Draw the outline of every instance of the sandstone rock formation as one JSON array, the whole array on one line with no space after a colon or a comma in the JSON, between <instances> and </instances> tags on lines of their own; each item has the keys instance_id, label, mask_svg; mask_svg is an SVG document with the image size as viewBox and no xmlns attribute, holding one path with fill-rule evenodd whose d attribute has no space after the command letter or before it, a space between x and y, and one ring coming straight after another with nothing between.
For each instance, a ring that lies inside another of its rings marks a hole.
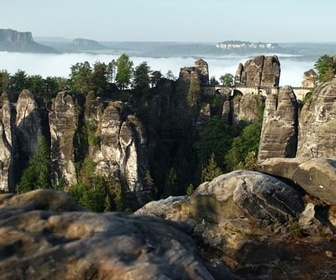
<instances>
[{"instance_id":1,"label":"sandstone rock formation","mask_svg":"<svg viewBox=\"0 0 336 280\"><path fill-rule=\"evenodd\" d=\"M336 191L335 187L336 175L336 159L316 158L295 158L291 159L277 158L271 158L259 163L259 167L258 170L276 176L289 179L297 184L309 194L328 204L336 204Z\"/></svg>"},{"instance_id":2,"label":"sandstone rock formation","mask_svg":"<svg viewBox=\"0 0 336 280\"><path fill-rule=\"evenodd\" d=\"M300 126L298 144L298 149L297 156L302 157L336 157L336 133L335 135L336 127L336 77L333 80L322 84L315 89L310 100L305 104L300 115L300 119L299 126Z\"/></svg>"},{"instance_id":3,"label":"sandstone rock formation","mask_svg":"<svg viewBox=\"0 0 336 280\"><path fill-rule=\"evenodd\" d=\"M119 174L125 179L128 188L127 191L134 192L139 194L144 191L151 191L150 187L144 185L143 180L148 169L147 152L147 136L144 128L141 122L133 115L127 112L127 107L121 102L110 102L104 110L101 116L97 116L96 120L92 119L89 121L95 121L97 128L96 133L100 143L90 148L90 157L94 163L97 174L107 177Z\"/></svg>"},{"instance_id":4,"label":"sandstone rock formation","mask_svg":"<svg viewBox=\"0 0 336 280\"><path fill-rule=\"evenodd\" d=\"M28 157L36 153L39 140L42 136L42 131L41 116L39 111L39 107L36 101L34 96L31 92L27 90L23 90L20 94L17 101L16 106L16 120L15 124L16 128L16 132L19 143L18 144L20 148L20 152L22 152Z\"/></svg>"},{"instance_id":5,"label":"sandstone rock formation","mask_svg":"<svg viewBox=\"0 0 336 280\"><path fill-rule=\"evenodd\" d=\"M288 229L288 224L291 219L297 219L304 208L304 204L299 192L288 185L270 176L256 172L248 171L237 171L219 176L212 181L204 183L198 187L190 198L181 197L157 202L151 202L136 212L136 214L147 214L156 215L170 220L181 221L186 221L193 225L196 235L198 235L208 244L212 247L235 258L240 255L240 250L243 250L244 246L249 239L247 236L255 237L275 231Z\"/></svg>"},{"instance_id":6,"label":"sandstone rock formation","mask_svg":"<svg viewBox=\"0 0 336 280\"><path fill-rule=\"evenodd\" d=\"M329 254L336 250L336 244L333 240L336 227L330 223L322 206L311 201L306 204L305 192L294 184L290 185L274 177L256 172L246 171L236 171L231 173L222 175L209 182L200 185L191 196L171 197L163 200L150 202L135 213L139 215L154 215L168 220L183 221L193 228L193 238L197 240L208 255L214 254L221 257L242 279L291 279L308 278L319 279L325 275L327 279L332 279L335 270L331 261L328 265L325 260L325 251L328 250ZM279 159L286 161L293 161L297 159ZM289 163L289 169L295 164Z\"/></svg>"},{"instance_id":7,"label":"sandstone rock formation","mask_svg":"<svg viewBox=\"0 0 336 280\"><path fill-rule=\"evenodd\" d=\"M202 59L198 59L200 60L195 61L195 66L189 67L184 67L180 69L179 78L185 81L189 81L192 74L192 73L196 72L198 75L199 80L202 85L208 85L209 83L209 75L208 66L207 62Z\"/></svg>"},{"instance_id":8,"label":"sandstone rock formation","mask_svg":"<svg viewBox=\"0 0 336 280\"><path fill-rule=\"evenodd\" d=\"M268 95L266 99L262 129L260 141L258 159L261 160L274 157L295 157L297 148L298 126L298 104L294 92L290 86L280 87L280 91L278 95Z\"/></svg>"},{"instance_id":9,"label":"sandstone rock formation","mask_svg":"<svg viewBox=\"0 0 336 280\"><path fill-rule=\"evenodd\" d=\"M74 144L75 135L77 132L78 127L79 109L77 103L76 97L66 92L60 92L55 99L52 105L51 111L49 113L49 123L51 138L51 151L52 149L51 159L55 166L52 177L53 181L53 185L59 183L61 179L66 181L66 185L71 185L77 183L75 163L76 161L75 157Z\"/></svg>"},{"instance_id":10,"label":"sandstone rock formation","mask_svg":"<svg viewBox=\"0 0 336 280\"><path fill-rule=\"evenodd\" d=\"M12 122L14 121L14 117L12 113L12 106L9 102L7 96L2 96L2 106L0 109L0 190L5 191L14 191L10 188L13 186L13 149L12 128Z\"/></svg>"},{"instance_id":11,"label":"sandstone rock formation","mask_svg":"<svg viewBox=\"0 0 336 280\"><path fill-rule=\"evenodd\" d=\"M277 56L258 56L254 58L245 62L244 67L241 63L238 67L235 77L235 83L237 86L260 87L274 87L279 86L280 74L280 64L279 60Z\"/></svg>"},{"instance_id":12,"label":"sandstone rock formation","mask_svg":"<svg viewBox=\"0 0 336 280\"><path fill-rule=\"evenodd\" d=\"M311 69L305 72L304 73L302 78L301 87L308 88L314 88L316 86L317 82L318 75L317 74L313 69Z\"/></svg>"},{"instance_id":13,"label":"sandstone rock formation","mask_svg":"<svg viewBox=\"0 0 336 280\"><path fill-rule=\"evenodd\" d=\"M201 258L192 239L183 231L181 226L152 217L130 216L123 214L101 214L84 211L77 205L63 192L47 190L41 190L19 195L0 195L0 271L1 279L171 279L202 279L206 280L215 279L232 279L236 278L222 265L220 276L209 272L217 270Z\"/></svg>"},{"instance_id":14,"label":"sandstone rock formation","mask_svg":"<svg viewBox=\"0 0 336 280\"><path fill-rule=\"evenodd\" d=\"M248 94L242 95L237 94L234 98L230 100L231 106L230 104L230 109L232 118L232 122L235 126L236 125L241 121L253 122L257 119L259 106L265 102L263 96L259 95Z\"/></svg>"}]
</instances>

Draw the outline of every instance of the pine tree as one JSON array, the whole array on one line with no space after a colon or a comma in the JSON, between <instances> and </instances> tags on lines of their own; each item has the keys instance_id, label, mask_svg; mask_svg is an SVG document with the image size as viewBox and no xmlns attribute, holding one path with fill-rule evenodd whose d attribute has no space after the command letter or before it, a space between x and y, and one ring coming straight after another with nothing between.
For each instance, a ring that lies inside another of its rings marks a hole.
<instances>
[{"instance_id":1,"label":"pine tree","mask_svg":"<svg viewBox=\"0 0 336 280\"><path fill-rule=\"evenodd\" d=\"M215 160L215 156L214 153L212 153L207 165L203 168L201 176L201 181L204 182L211 181L215 178L222 174L222 171L218 166Z\"/></svg>"},{"instance_id":2,"label":"pine tree","mask_svg":"<svg viewBox=\"0 0 336 280\"><path fill-rule=\"evenodd\" d=\"M30 159L27 167L22 174L18 189L18 192L22 193L25 192L36 189L45 189L51 187L50 176L51 174L50 169L51 165L50 152L49 146L45 138L46 137L41 137L38 144L37 151Z\"/></svg>"}]
</instances>

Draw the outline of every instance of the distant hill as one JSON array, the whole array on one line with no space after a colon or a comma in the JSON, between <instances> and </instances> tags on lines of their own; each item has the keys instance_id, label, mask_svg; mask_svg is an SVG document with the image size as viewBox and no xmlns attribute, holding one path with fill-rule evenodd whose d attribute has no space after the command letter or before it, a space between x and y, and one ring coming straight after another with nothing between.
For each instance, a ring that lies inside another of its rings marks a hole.
<instances>
[{"instance_id":1,"label":"distant hill","mask_svg":"<svg viewBox=\"0 0 336 280\"><path fill-rule=\"evenodd\" d=\"M58 51L48 46L40 44L34 41L31 32L19 32L15 30L9 29L0 29L0 51L16 52L37 53L58 53Z\"/></svg>"},{"instance_id":2,"label":"distant hill","mask_svg":"<svg viewBox=\"0 0 336 280\"><path fill-rule=\"evenodd\" d=\"M44 42L42 43L56 49L61 52L66 52L70 53L75 52L104 52L110 50L110 48L94 40L87 39L81 38L77 38L73 40L62 38L56 37L58 38L50 37L41 37L43 38L39 38L39 42Z\"/></svg>"}]
</instances>

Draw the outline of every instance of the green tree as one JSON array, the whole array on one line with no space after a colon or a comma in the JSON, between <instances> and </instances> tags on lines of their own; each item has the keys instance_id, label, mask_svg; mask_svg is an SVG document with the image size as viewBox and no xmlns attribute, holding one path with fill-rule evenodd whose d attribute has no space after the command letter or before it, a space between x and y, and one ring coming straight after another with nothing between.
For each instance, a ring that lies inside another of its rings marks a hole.
<instances>
[{"instance_id":1,"label":"green tree","mask_svg":"<svg viewBox=\"0 0 336 280\"><path fill-rule=\"evenodd\" d=\"M223 173L219 166L217 164L215 160L215 156L214 153L212 153L209 160L207 165L204 167L203 167L201 175L201 182L211 181Z\"/></svg>"},{"instance_id":2,"label":"green tree","mask_svg":"<svg viewBox=\"0 0 336 280\"><path fill-rule=\"evenodd\" d=\"M50 188L51 184L50 180L51 170L50 171L51 163L49 146L45 138L46 137L41 137L38 144L37 151L30 159L28 163L28 167L24 170L19 184L18 191L19 193L23 193L31 190L38 189L43 189Z\"/></svg>"},{"instance_id":3,"label":"green tree","mask_svg":"<svg viewBox=\"0 0 336 280\"><path fill-rule=\"evenodd\" d=\"M233 140L232 145L230 149L226 155L225 158L230 170L245 168L248 164L251 167L252 163L251 159L254 154L255 158L258 153L261 132L263 120L263 111L264 107L259 105L258 111L258 117L256 121L244 127L240 135Z\"/></svg>"},{"instance_id":4,"label":"green tree","mask_svg":"<svg viewBox=\"0 0 336 280\"><path fill-rule=\"evenodd\" d=\"M163 197L167 197L172 195L176 195L177 181L177 173L175 169L173 168L171 168L168 173L166 179L166 180Z\"/></svg>"},{"instance_id":5,"label":"green tree","mask_svg":"<svg viewBox=\"0 0 336 280\"><path fill-rule=\"evenodd\" d=\"M72 89L73 91L83 93L87 93L91 90L93 89L92 74L92 70L90 65L87 61L83 63L75 63L77 64L71 66L71 72L70 77Z\"/></svg>"},{"instance_id":6,"label":"green tree","mask_svg":"<svg viewBox=\"0 0 336 280\"><path fill-rule=\"evenodd\" d=\"M157 85L162 77L163 77L161 71L153 71L150 76L150 77L151 86L153 87L157 86Z\"/></svg>"},{"instance_id":7,"label":"green tree","mask_svg":"<svg viewBox=\"0 0 336 280\"><path fill-rule=\"evenodd\" d=\"M230 150L233 139L237 136L238 132L237 128L228 124L222 117L216 116L211 117L203 131L199 140L194 144L199 162L200 166L204 165L208 160L211 156L211 154L214 154L215 160L221 169L225 171L227 166L224 160L226 153Z\"/></svg>"},{"instance_id":8,"label":"green tree","mask_svg":"<svg viewBox=\"0 0 336 280\"><path fill-rule=\"evenodd\" d=\"M101 96L105 94L107 92L108 86L108 66L104 63L98 62L98 61L94 63L93 68L92 79L93 89L97 96Z\"/></svg>"},{"instance_id":9,"label":"green tree","mask_svg":"<svg viewBox=\"0 0 336 280\"><path fill-rule=\"evenodd\" d=\"M9 83L9 95L10 99L12 102L16 102L18 96L22 90L27 88L27 74L22 70L18 70L15 74L10 76Z\"/></svg>"},{"instance_id":10,"label":"green tree","mask_svg":"<svg viewBox=\"0 0 336 280\"><path fill-rule=\"evenodd\" d=\"M29 76L27 79L27 87L30 91L32 93L35 95L43 96L45 92L44 89L44 80L41 75L32 75L34 76Z\"/></svg>"},{"instance_id":11,"label":"green tree","mask_svg":"<svg viewBox=\"0 0 336 280\"><path fill-rule=\"evenodd\" d=\"M199 107L201 96L201 91L200 80L199 80L197 72L196 73L192 73L190 79L190 83L187 96L187 101L189 105L189 106L197 108Z\"/></svg>"},{"instance_id":12,"label":"green tree","mask_svg":"<svg viewBox=\"0 0 336 280\"><path fill-rule=\"evenodd\" d=\"M142 63L138 65L135 69L134 74L133 87L137 90L142 91L148 89L150 86L150 80L151 82L150 75L150 68L147 63L148 62L142 62Z\"/></svg>"},{"instance_id":13,"label":"green tree","mask_svg":"<svg viewBox=\"0 0 336 280\"><path fill-rule=\"evenodd\" d=\"M336 72L336 57L332 57L327 55L324 55L318 59L314 65L318 73L318 81L321 83L328 81L329 81L335 76Z\"/></svg>"},{"instance_id":14,"label":"green tree","mask_svg":"<svg viewBox=\"0 0 336 280\"><path fill-rule=\"evenodd\" d=\"M223 86L233 86L234 82L234 76L232 74L228 73L224 74L226 75L222 75L219 79L219 80Z\"/></svg>"},{"instance_id":15,"label":"green tree","mask_svg":"<svg viewBox=\"0 0 336 280\"><path fill-rule=\"evenodd\" d=\"M127 54L123 54L117 59L116 64L117 65L116 82L117 86L122 90L126 89L131 83L133 67L133 62L132 62Z\"/></svg>"},{"instance_id":16,"label":"green tree","mask_svg":"<svg viewBox=\"0 0 336 280\"><path fill-rule=\"evenodd\" d=\"M2 70L1 72L0 70L0 93L4 92L8 92L9 88L10 80L10 75L6 70Z\"/></svg>"}]
</instances>

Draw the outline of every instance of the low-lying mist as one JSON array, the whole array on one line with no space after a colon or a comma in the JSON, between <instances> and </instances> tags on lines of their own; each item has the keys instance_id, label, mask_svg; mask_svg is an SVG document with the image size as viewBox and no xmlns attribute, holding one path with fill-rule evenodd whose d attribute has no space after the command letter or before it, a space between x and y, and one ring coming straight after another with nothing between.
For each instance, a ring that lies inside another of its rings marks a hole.
<instances>
[{"instance_id":1,"label":"low-lying mist","mask_svg":"<svg viewBox=\"0 0 336 280\"><path fill-rule=\"evenodd\" d=\"M108 63L114 59L116 60L119 56L115 55L103 54L75 53L61 54L39 54L17 53L0 52L0 70L6 70L10 73L13 74L19 70L25 71L28 75L55 76L68 77L70 73L70 67L79 62L83 62L87 61L91 64L97 61ZM181 67L188 66L193 66L195 60L202 58L208 62L209 66L210 77L213 76L218 80L221 75L228 73L235 74L239 63L243 63L251 57L247 56L193 57L178 57L160 58L131 56L130 59L134 62L134 66L138 66L141 62L146 61L152 70L159 70L165 75L170 69L177 78ZM313 68L315 61L303 60L295 56L283 56L279 55L279 59L281 64L281 74L280 85L300 86L303 73L308 70Z\"/></svg>"}]
</instances>

